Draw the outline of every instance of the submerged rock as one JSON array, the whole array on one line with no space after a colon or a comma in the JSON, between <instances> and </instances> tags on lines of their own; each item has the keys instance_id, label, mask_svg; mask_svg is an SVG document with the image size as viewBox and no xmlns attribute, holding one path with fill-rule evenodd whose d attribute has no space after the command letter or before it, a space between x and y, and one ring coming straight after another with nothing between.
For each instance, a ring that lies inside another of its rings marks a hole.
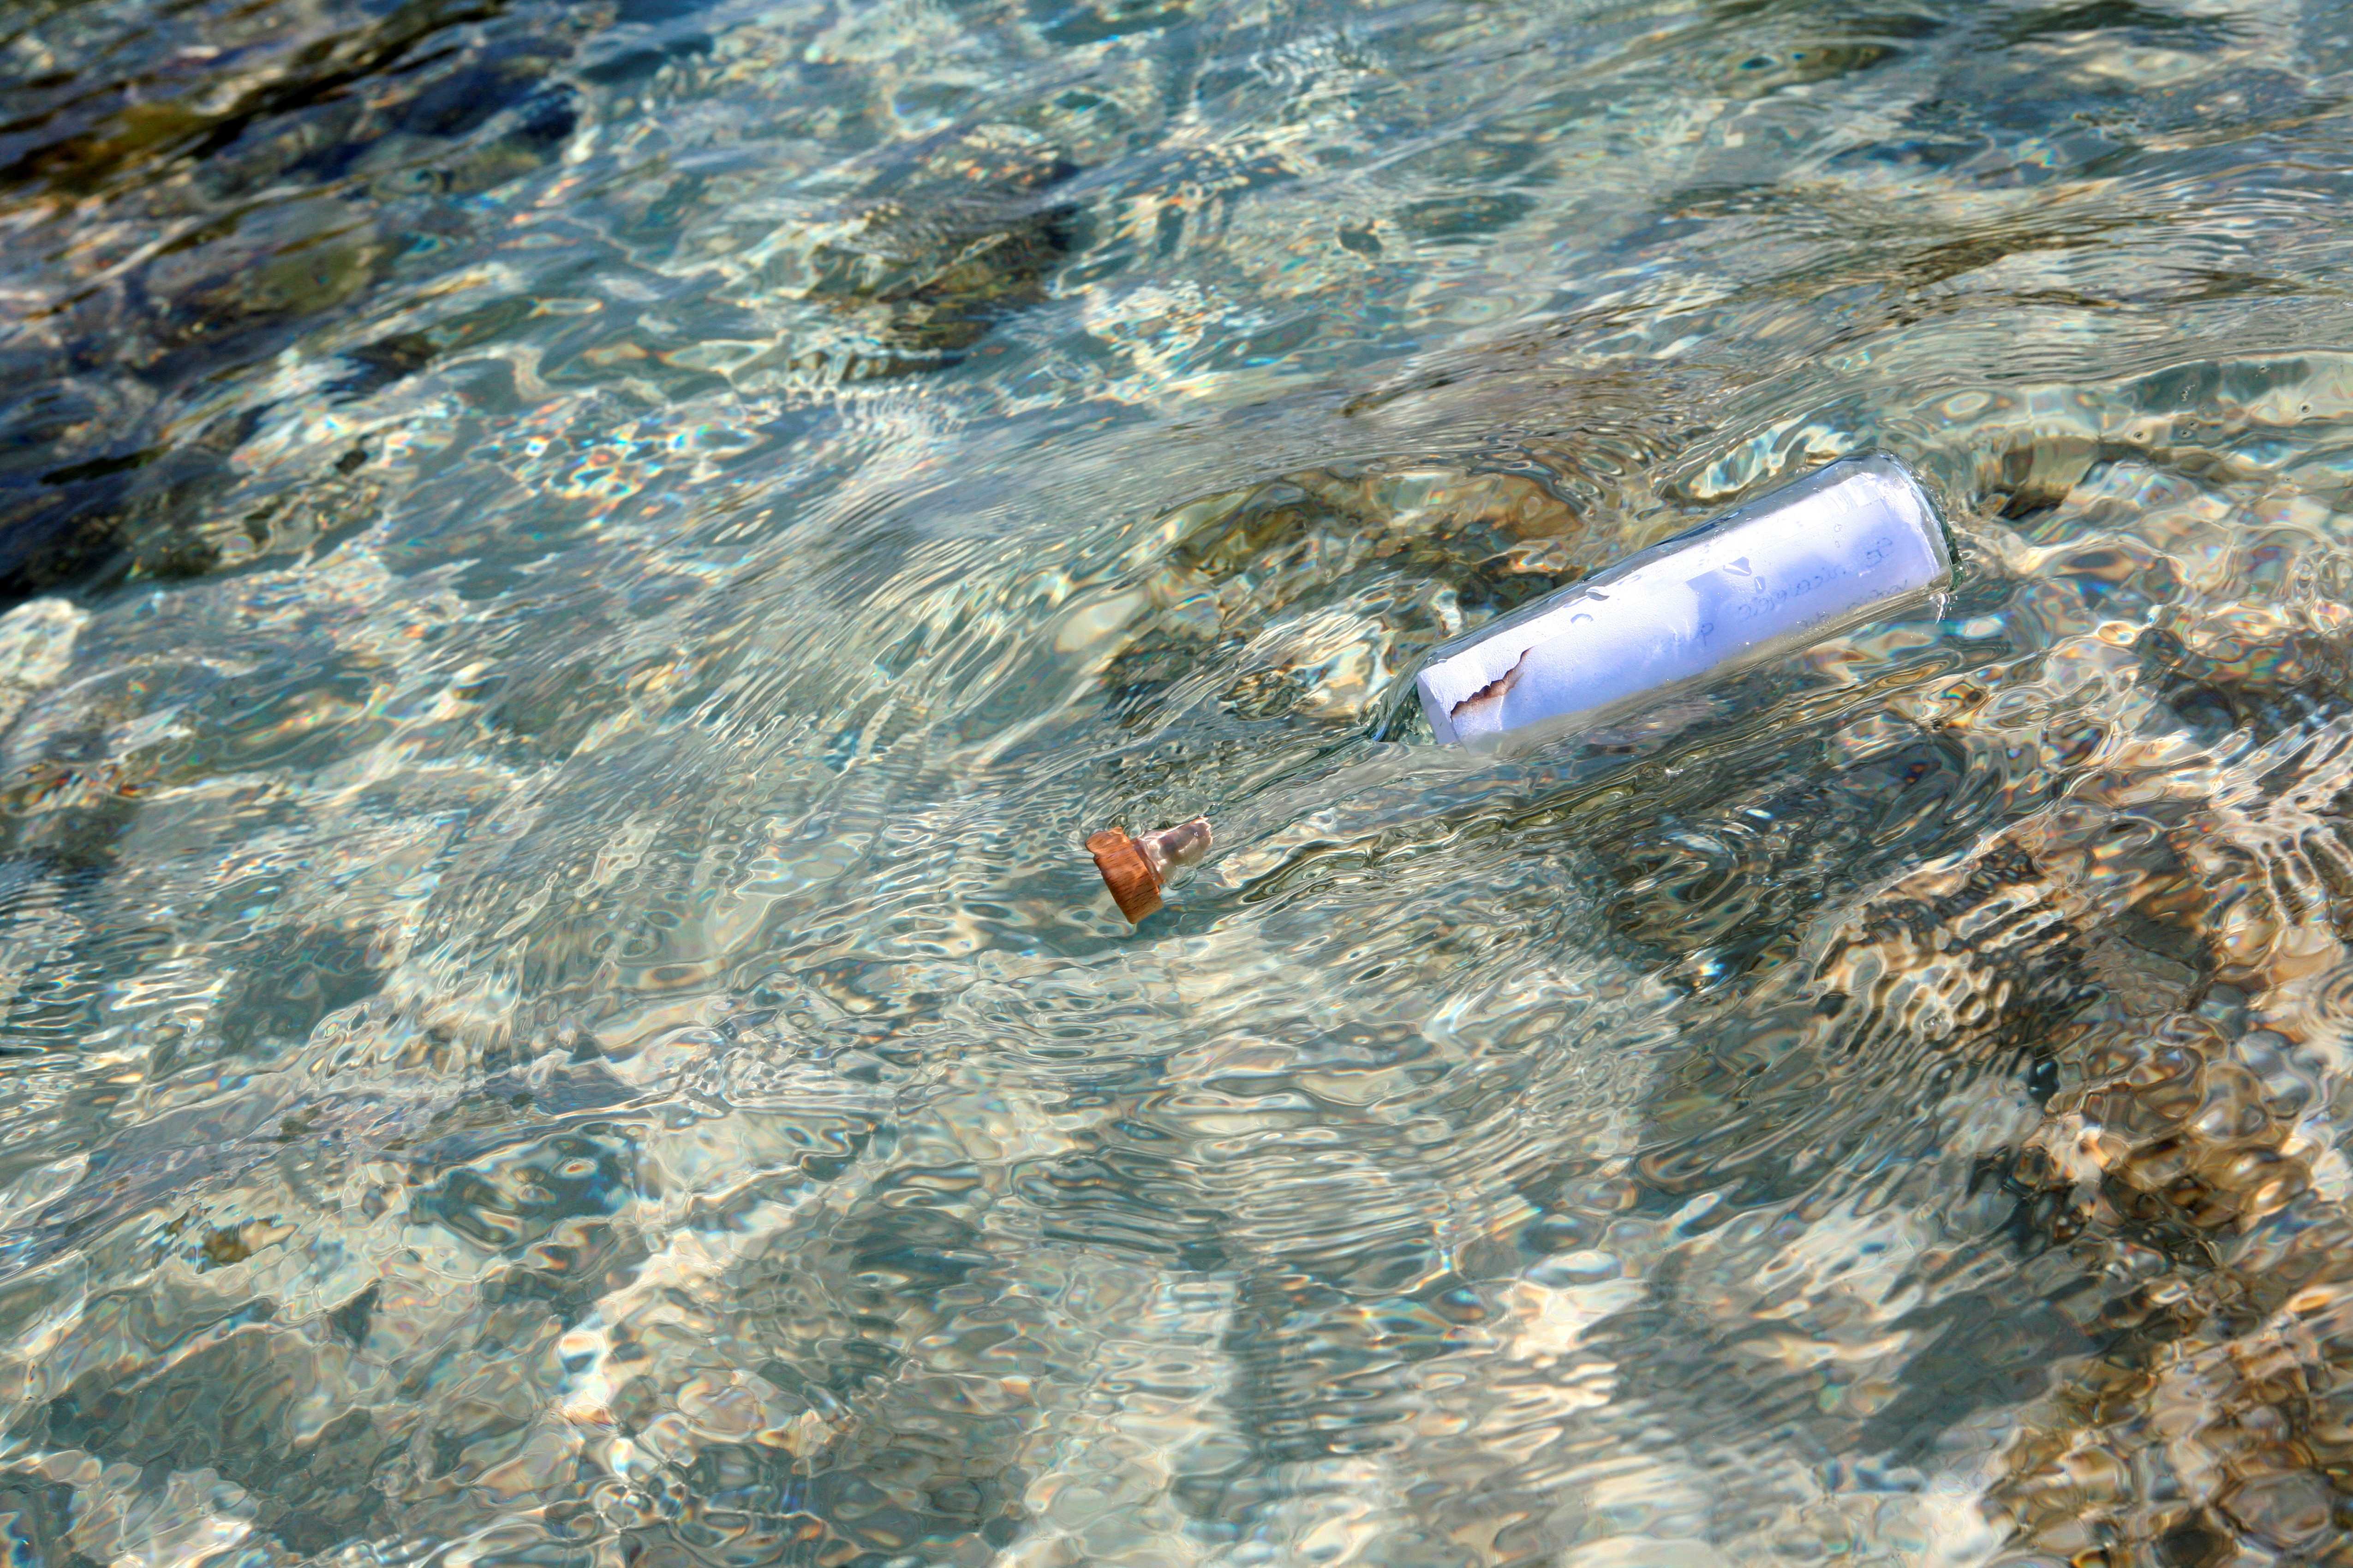
<instances>
[{"instance_id":1,"label":"submerged rock","mask_svg":"<svg viewBox=\"0 0 2353 1568\"><path fill-rule=\"evenodd\" d=\"M6 370L35 392L0 416L9 451L0 464L0 601L130 569L162 579L205 574L246 552L221 547L208 503L233 481L220 465L279 395L253 368L375 301L408 249L448 236L452 220L427 205L445 195L478 196L548 164L578 127L586 107L576 88L554 79L588 24L501 0L412 0L378 16L297 3L224 11L197 7L158 17L74 13L33 21L15 42L35 55L71 40L105 64L19 83L18 113L0 133L0 205L18 234Z\"/></svg>"},{"instance_id":2,"label":"submerged rock","mask_svg":"<svg viewBox=\"0 0 2353 1568\"><path fill-rule=\"evenodd\" d=\"M5 731L35 696L57 681L69 667L75 642L89 619L89 612L69 601L47 597L26 603L0 616L0 731Z\"/></svg>"},{"instance_id":3,"label":"submerged rock","mask_svg":"<svg viewBox=\"0 0 2353 1568\"><path fill-rule=\"evenodd\" d=\"M1079 172L1051 143L1012 127L987 127L966 134L947 136L895 155L872 174L867 191L787 231L754 276L761 288L819 308L830 322L811 335L791 334L776 353L802 369L824 368L839 380L899 376L956 363L1002 320L1045 300L1050 278L1079 243L1080 206L1057 190Z\"/></svg>"}]
</instances>

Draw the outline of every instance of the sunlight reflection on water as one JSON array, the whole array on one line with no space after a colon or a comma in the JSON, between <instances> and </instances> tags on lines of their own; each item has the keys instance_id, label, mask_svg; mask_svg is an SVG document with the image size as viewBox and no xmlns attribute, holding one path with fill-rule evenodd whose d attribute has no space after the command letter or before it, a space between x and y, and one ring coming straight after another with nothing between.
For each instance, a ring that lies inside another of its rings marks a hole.
<instances>
[{"instance_id":1,"label":"sunlight reflection on water","mask_svg":"<svg viewBox=\"0 0 2353 1568\"><path fill-rule=\"evenodd\" d=\"M153 1568L414 1564L1506 1564L2337 1563L2353 1521L2353 1183L2336 1130L2351 1117L2353 345L2344 302L2348 17L2327 5L1296 4L426 0L4 0L0 141L0 1527L23 1562ZM1426 647L1820 461L1869 446L1904 454L1946 497L1964 555L1950 602L1791 658L1711 695L1715 721L1472 765L1419 743L1405 681ZM1079 846L1088 830L1208 812L1219 847L1142 928L1118 919Z\"/></svg>"}]
</instances>

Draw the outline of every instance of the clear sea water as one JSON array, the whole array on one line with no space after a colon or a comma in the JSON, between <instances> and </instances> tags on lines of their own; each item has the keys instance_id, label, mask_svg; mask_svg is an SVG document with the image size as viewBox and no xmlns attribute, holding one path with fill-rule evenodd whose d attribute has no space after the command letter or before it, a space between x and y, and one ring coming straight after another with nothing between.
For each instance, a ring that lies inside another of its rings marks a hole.
<instances>
[{"instance_id":1,"label":"clear sea water","mask_svg":"<svg viewBox=\"0 0 2353 1568\"><path fill-rule=\"evenodd\" d=\"M0 0L0 1546L46 1568L1138 1568L2353 1564L2353 8L2317 0ZM1424 648L1837 454L1882 447L1916 465L1950 509L1963 568L1951 595L1590 742L1469 764L1430 747L1403 694ZM1080 845L1206 812L1219 848L1140 928L1118 918Z\"/></svg>"}]
</instances>

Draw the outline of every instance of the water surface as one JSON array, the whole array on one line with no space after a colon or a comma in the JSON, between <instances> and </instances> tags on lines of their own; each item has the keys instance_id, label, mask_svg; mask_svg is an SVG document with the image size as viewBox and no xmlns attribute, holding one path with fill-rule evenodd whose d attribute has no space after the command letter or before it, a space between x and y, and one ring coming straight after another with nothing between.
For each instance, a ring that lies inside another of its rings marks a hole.
<instances>
[{"instance_id":1,"label":"water surface","mask_svg":"<svg viewBox=\"0 0 2353 1568\"><path fill-rule=\"evenodd\" d=\"M2105 1563L2116 1568L2353 1563L2353 11L2330 4L1280 3L1166 0L0 0L0 1525L19 1562L79 1568L762 1568ZM1427 647L1834 455L1899 451L1950 503L1964 571L1949 600L1738 680L1668 721L1474 767L1420 744L1403 685ZM1220 852L1141 929L1120 921L1078 846L1206 810Z\"/></svg>"}]
</instances>

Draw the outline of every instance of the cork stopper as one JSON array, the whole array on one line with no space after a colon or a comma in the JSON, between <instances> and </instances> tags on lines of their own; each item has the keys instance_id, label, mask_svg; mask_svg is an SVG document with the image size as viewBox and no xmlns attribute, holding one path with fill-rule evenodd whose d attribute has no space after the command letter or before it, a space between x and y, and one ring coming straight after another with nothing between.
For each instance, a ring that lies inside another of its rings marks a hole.
<instances>
[{"instance_id":1,"label":"cork stopper","mask_svg":"<svg viewBox=\"0 0 2353 1568\"><path fill-rule=\"evenodd\" d=\"M1173 866L1189 865L1199 859L1211 846L1211 830L1205 816L1133 838L1118 826L1103 829L1089 837L1086 846L1124 919L1136 924L1160 908L1167 870Z\"/></svg>"},{"instance_id":2,"label":"cork stopper","mask_svg":"<svg viewBox=\"0 0 2353 1568\"><path fill-rule=\"evenodd\" d=\"M1086 845L1124 917L1135 924L1161 907L1160 879L1129 835L1114 826L1091 835Z\"/></svg>"}]
</instances>

